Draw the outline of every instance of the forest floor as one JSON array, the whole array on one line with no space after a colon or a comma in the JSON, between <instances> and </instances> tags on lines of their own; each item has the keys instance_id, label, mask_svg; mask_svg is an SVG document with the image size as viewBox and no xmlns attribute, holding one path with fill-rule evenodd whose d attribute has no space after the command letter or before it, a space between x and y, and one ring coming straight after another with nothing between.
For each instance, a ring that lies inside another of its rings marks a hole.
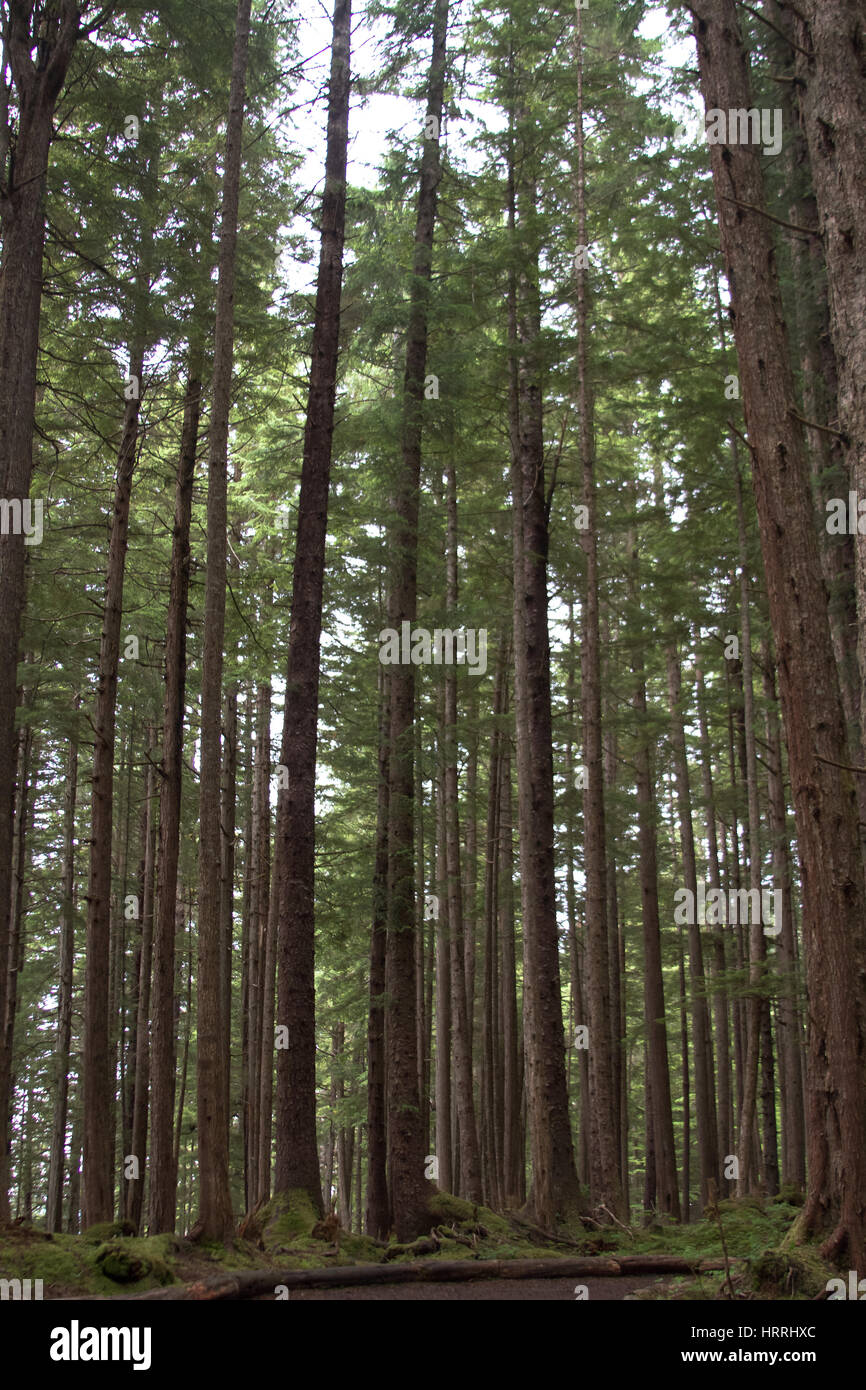
<instances>
[{"instance_id":1,"label":"forest floor","mask_svg":"<svg viewBox=\"0 0 866 1390\"><path fill-rule=\"evenodd\" d=\"M137 1237L119 1222L91 1228L80 1235L51 1234L19 1223L0 1231L0 1279L42 1279L45 1299L103 1298L182 1293L185 1285L212 1289L233 1279L260 1286L246 1292L221 1292L220 1297L332 1299L575 1299L575 1285L586 1284L591 1298L714 1299L731 1296L725 1269L698 1272L700 1262L730 1260L731 1283L740 1298L799 1299L819 1297L835 1271L820 1260L815 1244L794 1244L790 1233L801 1199L789 1193L765 1202L755 1198L719 1202L718 1215L685 1225L656 1219L649 1225L568 1228L551 1237L533 1227L517 1213L499 1214L442 1193L431 1198L431 1234L406 1246L340 1230L334 1217L321 1222L302 1193L282 1194L243 1222L233 1246L207 1246L169 1235ZM647 1275L643 1269L598 1279L594 1271L563 1277L451 1280L444 1267L435 1283L424 1282L423 1270L450 1261L494 1262L583 1260L598 1256L600 1274L605 1258L676 1256L695 1265L693 1273ZM338 1268L346 1267L347 1285L359 1268L390 1264L422 1270L413 1283L380 1283L365 1287L292 1288L277 1296L281 1276L322 1272L333 1282Z\"/></svg>"},{"instance_id":2,"label":"forest floor","mask_svg":"<svg viewBox=\"0 0 866 1390\"><path fill-rule=\"evenodd\" d=\"M574 1301L576 1297L574 1277L513 1280L496 1279L455 1282L418 1283L413 1284L290 1290L291 1301L362 1301L366 1300L425 1301ZM591 1301L621 1301L634 1298L640 1293L660 1298L669 1298L670 1281L660 1281L650 1276L637 1277L587 1278L582 1282L583 1297ZM256 1301L274 1301L272 1295L260 1295Z\"/></svg>"}]
</instances>

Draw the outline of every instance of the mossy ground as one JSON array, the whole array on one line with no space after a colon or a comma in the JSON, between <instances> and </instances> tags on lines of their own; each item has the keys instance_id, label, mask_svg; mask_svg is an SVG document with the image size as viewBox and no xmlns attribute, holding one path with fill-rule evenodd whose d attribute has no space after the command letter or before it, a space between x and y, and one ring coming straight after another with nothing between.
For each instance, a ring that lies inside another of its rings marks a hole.
<instances>
[{"instance_id":1,"label":"mossy ground","mask_svg":"<svg viewBox=\"0 0 866 1390\"><path fill-rule=\"evenodd\" d=\"M442 1192L430 1196L430 1232L415 1245L388 1244L337 1229L335 1222L321 1221L305 1193L289 1192L271 1200L243 1223L242 1232L231 1247L194 1244L171 1236L137 1237L125 1234L123 1226L107 1224L78 1235L48 1235L32 1227L14 1227L0 1232L0 1277L42 1279L45 1298L96 1297L139 1292L177 1282L206 1279L222 1271L312 1269L364 1263L459 1260L553 1259L593 1254L669 1254L700 1259L722 1257L723 1251L718 1219L707 1219L685 1226L667 1222L595 1230L570 1222L552 1243L516 1214L500 1214ZM789 1201L722 1201L718 1206L728 1254L749 1261L732 1267L737 1296L762 1299L801 1299L814 1297L835 1272L818 1257L817 1244L794 1244L790 1234L799 1209ZM722 1272L666 1281L638 1297L712 1299L726 1296Z\"/></svg>"}]
</instances>

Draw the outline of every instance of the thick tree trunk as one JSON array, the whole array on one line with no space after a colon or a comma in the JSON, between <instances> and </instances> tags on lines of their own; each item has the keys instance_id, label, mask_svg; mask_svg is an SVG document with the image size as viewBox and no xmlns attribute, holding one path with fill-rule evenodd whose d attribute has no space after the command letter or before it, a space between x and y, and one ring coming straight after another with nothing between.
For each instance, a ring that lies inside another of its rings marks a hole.
<instances>
[{"instance_id":1,"label":"thick tree trunk","mask_svg":"<svg viewBox=\"0 0 866 1390\"><path fill-rule=\"evenodd\" d=\"M199 1175L199 1218L194 1235L205 1240L225 1240L231 1236L234 1223L229 1182L225 1064L223 1033L223 959L221 921L221 870L222 848L220 824L221 723L227 564L227 482L229 419L231 407L234 346L234 306L246 75L250 32L251 0L238 0L225 150L214 354L213 396L209 440L207 526L207 557L202 674L200 782L199 787L199 851L197 1045L197 1124Z\"/></svg>"},{"instance_id":2,"label":"thick tree trunk","mask_svg":"<svg viewBox=\"0 0 866 1390\"><path fill-rule=\"evenodd\" d=\"M801 427L797 421L787 339L781 313L770 222L764 216L763 155L753 146L711 146L723 252L729 283L772 624L776 647L803 878L803 927L811 1017L809 1056L809 1193L799 1229L832 1228L823 1250L828 1257L847 1257L854 1269L866 1265L866 1080L866 1003L858 983L864 975L864 893L856 792L847 765L846 730L823 585ZM693 7L702 89L707 109L748 109L752 104L748 64L739 30L735 0L695 0Z\"/></svg>"},{"instance_id":3,"label":"thick tree trunk","mask_svg":"<svg viewBox=\"0 0 866 1390\"><path fill-rule=\"evenodd\" d=\"M23 505L30 493L45 220L44 195L55 108L79 34L79 12L75 0L60 0L54 37L45 62L38 69L32 59L42 12L19 0L7 7L3 59L10 65L17 102L17 127L13 162L8 111L0 135L0 229L4 246L0 266L0 498ZM9 946L14 798L16 767L16 722L18 650L25 594L25 536L13 527L0 537L0 762L0 961L7 961ZM7 1157L8 1153L11 1063L4 1027L0 1027L0 1222L9 1217ZM6 1016L6 969L0 969L0 1020Z\"/></svg>"},{"instance_id":4,"label":"thick tree trunk","mask_svg":"<svg viewBox=\"0 0 866 1390\"><path fill-rule=\"evenodd\" d=\"M522 249L517 308L518 435L512 465L512 503L517 534L514 583L518 791L524 945L524 1024L532 1178L531 1205L537 1224L550 1229L560 1216L574 1215L582 1206L574 1161L566 1084L555 883L553 766L547 581L548 527L545 501L543 415L539 355L540 316L537 251L531 249L530 232ZM533 225L537 210L535 181L524 159L517 178L517 208L522 229ZM609 1055L610 1019L605 1015L603 1029ZM600 925L606 941L607 923L603 914Z\"/></svg>"},{"instance_id":5,"label":"thick tree trunk","mask_svg":"<svg viewBox=\"0 0 866 1390\"><path fill-rule=\"evenodd\" d=\"M861 0L808 0L797 9L791 28L802 53L797 53L798 96L809 153L829 280L831 331L838 370L838 409L851 487L861 500L866 498L866 87L863 56L866 45L866 21ZM863 697L866 686L866 536L855 537L859 630L860 708L866 708Z\"/></svg>"},{"instance_id":6,"label":"thick tree trunk","mask_svg":"<svg viewBox=\"0 0 866 1390\"><path fill-rule=\"evenodd\" d=\"M289 1047L277 1052L277 1084L275 1192L304 1189L318 1211L323 1209L316 1137L315 1088L315 787L322 604L331 459L336 394L345 215L350 79L351 0L335 0L331 58L325 184L321 220L321 241L293 576L291 617L281 762L289 771L289 786L278 804L275 853L284 866L278 881L278 1024L288 1027Z\"/></svg>"}]
</instances>

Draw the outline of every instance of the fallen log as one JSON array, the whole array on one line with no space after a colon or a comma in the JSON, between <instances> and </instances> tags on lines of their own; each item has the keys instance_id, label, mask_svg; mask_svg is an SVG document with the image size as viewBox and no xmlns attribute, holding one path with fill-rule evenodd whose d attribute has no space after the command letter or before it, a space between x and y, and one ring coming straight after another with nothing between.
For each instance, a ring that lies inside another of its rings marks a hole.
<instances>
[{"instance_id":1,"label":"fallen log","mask_svg":"<svg viewBox=\"0 0 866 1390\"><path fill-rule=\"evenodd\" d=\"M279 1285L286 1289L325 1288L418 1282L453 1282L483 1279L508 1279L614 1277L626 1274L689 1274L725 1270L724 1260L694 1259L663 1255L503 1260L415 1261L404 1264L366 1264L309 1270L267 1271L249 1271L219 1275L212 1279L121 1297L142 1301L203 1301L248 1299L274 1293Z\"/></svg>"}]
</instances>

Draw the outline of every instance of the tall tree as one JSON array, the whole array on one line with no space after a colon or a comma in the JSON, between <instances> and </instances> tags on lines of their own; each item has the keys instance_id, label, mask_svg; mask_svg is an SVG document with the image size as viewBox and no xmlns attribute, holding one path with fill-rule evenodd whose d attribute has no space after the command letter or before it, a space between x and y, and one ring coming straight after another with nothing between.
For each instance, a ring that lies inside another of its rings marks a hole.
<instances>
[{"instance_id":1,"label":"tall tree","mask_svg":"<svg viewBox=\"0 0 866 1390\"><path fill-rule=\"evenodd\" d=\"M29 497L31 484L38 342L45 236L45 182L54 130L54 114L77 42L87 32L76 0L61 0L50 20L29 0L7 0L2 9L2 70L0 74L0 226L3 242L0 281L0 497L6 506L21 508ZM0 963L8 959L16 749L15 719L19 641L25 593L25 539L22 527L4 525L0 534L0 695ZM9 1216L7 1166L11 1055L7 1049L5 1028L0 1028L0 1222ZM5 1018L7 981L5 968L0 969L0 1019ZM6 83L7 66L11 73L13 92ZM40 40L43 17L48 28Z\"/></svg>"},{"instance_id":2,"label":"tall tree","mask_svg":"<svg viewBox=\"0 0 866 1390\"><path fill-rule=\"evenodd\" d=\"M415 667L410 663L390 671L389 790L389 860L386 959L386 1036L389 1180L392 1216L398 1239L411 1238L424 1228L426 1217L423 1135L418 1091L414 969L416 927L414 861L414 757ZM439 136L445 87L448 0L434 0L432 54L427 86L427 106L415 229L403 393L401 464L395 493L392 538L393 563L388 600L388 626L398 632L416 617L419 497L422 454L422 413L427 355L430 287L438 186L441 178Z\"/></svg>"},{"instance_id":3,"label":"tall tree","mask_svg":"<svg viewBox=\"0 0 866 1390\"><path fill-rule=\"evenodd\" d=\"M323 1210L316 1133L315 965L315 790L322 605L332 444L336 398L345 215L350 83L351 0L334 0L325 182L321 222L321 241L295 554L281 762L289 771L289 785L278 800L274 860L282 860L278 884L278 1023L288 1028L289 1047L277 1052L277 1087L275 1192L304 1189L319 1211Z\"/></svg>"},{"instance_id":4,"label":"tall tree","mask_svg":"<svg viewBox=\"0 0 866 1390\"><path fill-rule=\"evenodd\" d=\"M234 307L246 76L250 35L251 0L238 0L224 160L212 400L209 440L207 524L207 563L202 674L198 932L199 966L198 979L197 1070L199 1183L199 1219L195 1233L204 1240L226 1240L234 1229L228 1166L228 1126L222 1030L223 1018L221 888L222 846L220 815L222 678L223 674L227 552L227 474L234 349Z\"/></svg>"},{"instance_id":5,"label":"tall tree","mask_svg":"<svg viewBox=\"0 0 866 1390\"><path fill-rule=\"evenodd\" d=\"M790 772L803 874L803 930L811 1014L809 1046L809 1189L801 1229L828 1229L824 1253L835 1258L845 1253L855 1268L866 1262L866 1143L866 1087L863 1068L866 1055L866 1007L856 985L866 966L864 936L866 916L856 793L847 764L847 739L814 523L805 447L796 409L787 338L781 309L771 223L764 215L763 156L759 147L733 143L711 145L711 158L753 468L753 477L790 762ZM734 111L752 108L750 75L735 0L693 0L701 86L707 110Z\"/></svg>"}]
</instances>

